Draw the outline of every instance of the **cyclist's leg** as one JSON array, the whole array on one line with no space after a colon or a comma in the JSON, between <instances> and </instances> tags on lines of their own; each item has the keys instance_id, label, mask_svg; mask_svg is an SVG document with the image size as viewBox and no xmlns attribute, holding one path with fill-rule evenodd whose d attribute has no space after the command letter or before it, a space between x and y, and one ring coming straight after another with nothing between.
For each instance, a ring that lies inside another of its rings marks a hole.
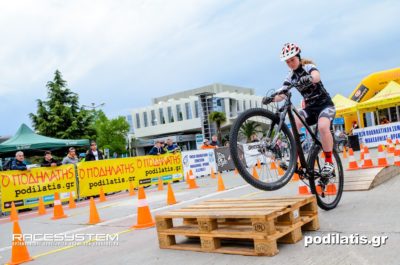
<instances>
[{"instance_id":1,"label":"cyclist's leg","mask_svg":"<svg viewBox=\"0 0 400 265\"><path fill-rule=\"evenodd\" d=\"M325 157L325 163L321 173L321 175L329 177L333 172L334 168L332 156L333 144L333 137L330 129L332 120L334 119L335 114L335 110L334 106L330 106L323 109L320 113L318 117L318 128L321 139L322 146Z\"/></svg>"}]
</instances>

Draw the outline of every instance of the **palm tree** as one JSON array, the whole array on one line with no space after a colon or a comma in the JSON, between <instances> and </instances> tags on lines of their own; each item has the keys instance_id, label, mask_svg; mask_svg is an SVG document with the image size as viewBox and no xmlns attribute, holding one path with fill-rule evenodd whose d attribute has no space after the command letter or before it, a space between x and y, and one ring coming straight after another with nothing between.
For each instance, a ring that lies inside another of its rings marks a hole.
<instances>
[{"instance_id":1,"label":"palm tree","mask_svg":"<svg viewBox=\"0 0 400 265\"><path fill-rule=\"evenodd\" d=\"M211 122L215 122L216 123L218 139L219 143L223 144L222 143L222 138L221 129L221 125L227 121L226 114L223 112L214 111L210 113L208 118Z\"/></svg>"},{"instance_id":2,"label":"palm tree","mask_svg":"<svg viewBox=\"0 0 400 265\"><path fill-rule=\"evenodd\" d=\"M254 121L246 121L240 128L239 133L246 137L248 143L249 142L251 141L251 136L262 131L259 130L260 124Z\"/></svg>"}]
</instances>

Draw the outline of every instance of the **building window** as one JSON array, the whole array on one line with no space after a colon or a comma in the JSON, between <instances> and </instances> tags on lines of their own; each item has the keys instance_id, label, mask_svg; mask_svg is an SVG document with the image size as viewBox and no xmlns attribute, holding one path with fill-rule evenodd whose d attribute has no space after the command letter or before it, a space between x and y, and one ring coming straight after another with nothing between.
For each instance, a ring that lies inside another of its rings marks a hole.
<instances>
[{"instance_id":1,"label":"building window","mask_svg":"<svg viewBox=\"0 0 400 265\"><path fill-rule=\"evenodd\" d=\"M255 107L258 108L258 101L256 99L255 103Z\"/></svg>"},{"instance_id":2,"label":"building window","mask_svg":"<svg viewBox=\"0 0 400 265\"><path fill-rule=\"evenodd\" d=\"M172 112L172 108L170 105L168 108L167 106L168 120L171 124L172 123L174 122L174 118Z\"/></svg>"},{"instance_id":3,"label":"building window","mask_svg":"<svg viewBox=\"0 0 400 265\"><path fill-rule=\"evenodd\" d=\"M132 115L127 115L126 120L127 118L127 121L130 127L130 132L133 132L134 131L133 120Z\"/></svg>"},{"instance_id":4,"label":"building window","mask_svg":"<svg viewBox=\"0 0 400 265\"><path fill-rule=\"evenodd\" d=\"M186 118L187 120L192 119L192 112L191 110L190 103L188 102L186 103L185 104Z\"/></svg>"},{"instance_id":5,"label":"building window","mask_svg":"<svg viewBox=\"0 0 400 265\"><path fill-rule=\"evenodd\" d=\"M157 124L157 122L155 114L155 110L151 110L151 122L152 126L158 125Z\"/></svg>"},{"instance_id":6,"label":"building window","mask_svg":"<svg viewBox=\"0 0 400 265\"><path fill-rule=\"evenodd\" d=\"M252 100L249 101L250 106L249 106L251 110L252 106Z\"/></svg>"},{"instance_id":7,"label":"building window","mask_svg":"<svg viewBox=\"0 0 400 265\"><path fill-rule=\"evenodd\" d=\"M243 104L243 111L246 110L246 101L244 99Z\"/></svg>"},{"instance_id":8,"label":"building window","mask_svg":"<svg viewBox=\"0 0 400 265\"><path fill-rule=\"evenodd\" d=\"M163 110L161 107L159 110L160 122L160 124L165 124L165 119L164 115Z\"/></svg>"},{"instance_id":9,"label":"building window","mask_svg":"<svg viewBox=\"0 0 400 265\"><path fill-rule=\"evenodd\" d=\"M140 128L140 117L139 113L136 113L136 124L137 126L135 127Z\"/></svg>"},{"instance_id":10,"label":"building window","mask_svg":"<svg viewBox=\"0 0 400 265\"><path fill-rule=\"evenodd\" d=\"M179 103L177 106L176 104L177 115L177 119L178 121L182 121L183 119L183 115L182 111L181 106Z\"/></svg>"},{"instance_id":11,"label":"building window","mask_svg":"<svg viewBox=\"0 0 400 265\"><path fill-rule=\"evenodd\" d=\"M148 127L148 121L147 112L145 112L143 113L144 127Z\"/></svg>"},{"instance_id":12,"label":"building window","mask_svg":"<svg viewBox=\"0 0 400 265\"><path fill-rule=\"evenodd\" d=\"M237 101L237 105L236 103L237 108L237 112L241 111L240 110L240 105L238 99Z\"/></svg>"},{"instance_id":13,"label":"building window","mask_svg":"<svg viewBox=\"0 0 400 265\"><path fill-rule=\"evenodd\" d=\"M199 103L197 99L194 103L195 105L195 118L198 118L199 116Z\"/></svg>"}]
</instances>

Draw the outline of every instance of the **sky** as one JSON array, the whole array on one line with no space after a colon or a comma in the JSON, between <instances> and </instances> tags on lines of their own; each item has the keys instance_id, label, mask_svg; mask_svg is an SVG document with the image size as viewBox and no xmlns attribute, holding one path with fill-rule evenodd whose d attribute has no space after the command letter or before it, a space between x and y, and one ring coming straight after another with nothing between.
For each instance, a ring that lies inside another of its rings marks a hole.
<instances>
[{"instance_id":1,"label":"sky","mask_svg":"<svg viewBox=\"0 0 400 265\"><path fill-rule=\"evenodd\" d=\"M81 104L87 105L105 103L103 109L109 117L125 116L133 109L150 105L152 98L216 83L254 88L257 95L264 95L268 90L279 88L288 71L287 66L278 59L283 43L294 42L301 47L303 57L313 59L319 69L323 83L332 97L338 93L348 96L362 79L373 72L400 67L399 1L340 1L210 0L112 0L80 1L42 0L22 1L2 1L0 11L0 99L0 136L13 135L21 124L32 125L28 114L37 110L37 99L45 100L47 93L46 83L52 79L56 70L60 70L70 89L79 95Z\"/></svg>"}]
</instances>

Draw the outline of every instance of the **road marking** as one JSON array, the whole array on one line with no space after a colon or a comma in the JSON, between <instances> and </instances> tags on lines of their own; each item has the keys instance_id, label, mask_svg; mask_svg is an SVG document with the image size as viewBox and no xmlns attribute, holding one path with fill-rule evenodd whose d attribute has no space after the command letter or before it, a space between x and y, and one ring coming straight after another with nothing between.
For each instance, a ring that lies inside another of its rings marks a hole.
<instances>
[{"instance_id":1,"label":"road marking","mask_svg":"<svg viewBox=\"0 0 400 265\"><path fill-rule=\"evenodd\" d=\"M151 211L152 213L185 204L201 200L218 195L219 195L223 194L250 186L249 184L243 184L245 185L238 186L224 191L207 194L203 196L184 201L178 203L173 205L167 205L159 208L153 209ZM135 217L137 213L117 218L111 219L107 221L94 225L90 225L80 228L75 229L68 231L56 234L54 235L65 235L74 233L79 232L90 229L94 227L99 227L128 219ZM8 247L0 248L0 252L3 252L12 248L9 245ZM35 241L44 241L39 239Z\"/></svg>"}]
</instances>

